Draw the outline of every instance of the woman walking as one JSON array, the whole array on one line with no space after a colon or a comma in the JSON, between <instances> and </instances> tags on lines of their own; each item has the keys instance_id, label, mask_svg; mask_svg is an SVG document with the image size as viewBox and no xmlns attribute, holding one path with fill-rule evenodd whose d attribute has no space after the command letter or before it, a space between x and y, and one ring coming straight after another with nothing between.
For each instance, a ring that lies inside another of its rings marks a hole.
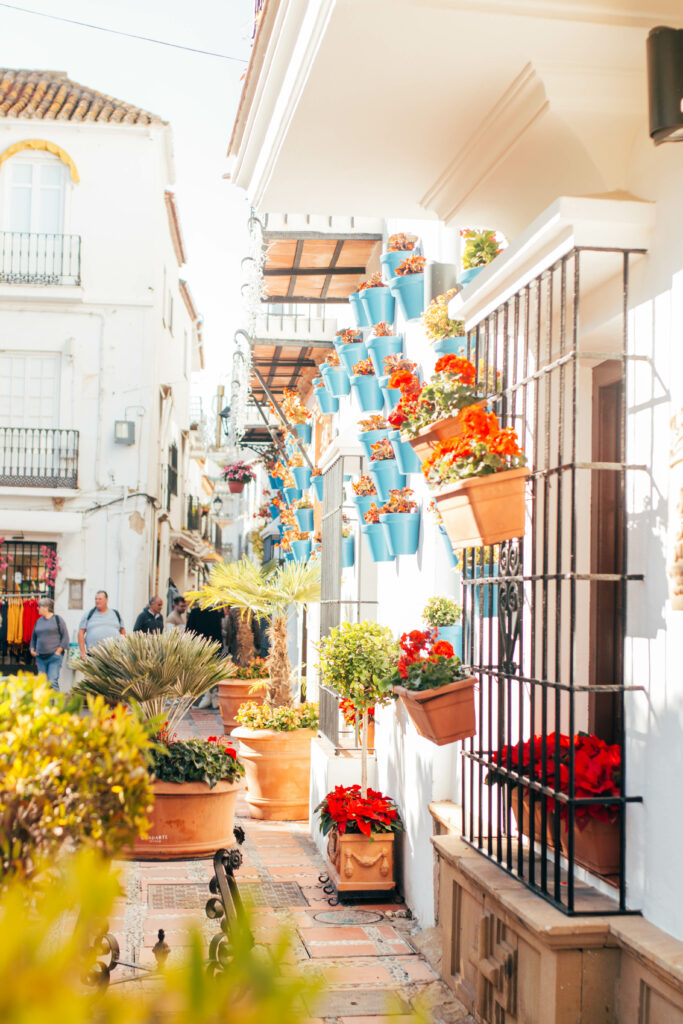
<instances>
[{"instance_id":1,"label":"woman walking","mask_svg":"<svg viewBox=\"0 0 683 1024\"><path fill-rule=\"evenodd\" d=\"M51 687L59 691L59 677L64 653L69 643L69 636L67 628L62 618L54 613L54 600L47 598L43 598L39 601L38 608L40 617L35 624L31 638L30 645L31 654L36 658L38 672L46 674Z\"/></svg>"}]
</instances>

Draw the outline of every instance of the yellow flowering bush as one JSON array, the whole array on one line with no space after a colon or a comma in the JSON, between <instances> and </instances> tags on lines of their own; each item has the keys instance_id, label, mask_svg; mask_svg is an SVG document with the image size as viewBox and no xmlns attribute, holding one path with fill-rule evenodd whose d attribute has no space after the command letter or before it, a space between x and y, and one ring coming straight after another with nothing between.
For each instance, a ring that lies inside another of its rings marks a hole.
<instances>
[{"instance_id":1,"label":"yellow flowering bush","mask_svg":"<svg viewBox=\"0 0 683 1024\"><path fill-rule=\"evenodd\" d=\"M38 859L53 858L63 846L88 845L110 858L148 827L147 812L154 800L146 756L151 744L144 726L131 711L121 706L111 709L101 697L89 698L84 714L49 687L45 678L22 674L0 680L0 881L11 874L31 875Z\"/></svg>"},{"instance_id":2,"label":"yellow flowering bush","mask_svg":"<svg viewBox=\"0 0 683 1024\"><path fill-rule=\"evenodd\" d=\"M318 729L318 705L313 703L305 703L297 705L276 707L265 703L261 705L251 701L242 704L236 715L236 720L243 726L250 729L269 729L279 731L293 731L306 728L311 729Z\"/></svg>"}]
</instances>

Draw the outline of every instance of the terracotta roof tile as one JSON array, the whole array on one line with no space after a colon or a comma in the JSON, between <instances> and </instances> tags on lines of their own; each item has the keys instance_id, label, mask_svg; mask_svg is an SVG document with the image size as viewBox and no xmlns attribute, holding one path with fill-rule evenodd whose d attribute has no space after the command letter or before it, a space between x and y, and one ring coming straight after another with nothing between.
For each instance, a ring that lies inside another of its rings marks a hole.
<instances>
[{"instance_id":1,"label":"terracotta roof tile","mask_svg":"<svg viewBox=\"0 0 683 1024\"><path fill-rule=\"evenodd\" d=\"M56 120L60 121L137 124L165 124L162 119L151 113L71 81L64 72L32 70L20 70L0 68L0 117L26 119Z\"/></svg>"}]
</instances>

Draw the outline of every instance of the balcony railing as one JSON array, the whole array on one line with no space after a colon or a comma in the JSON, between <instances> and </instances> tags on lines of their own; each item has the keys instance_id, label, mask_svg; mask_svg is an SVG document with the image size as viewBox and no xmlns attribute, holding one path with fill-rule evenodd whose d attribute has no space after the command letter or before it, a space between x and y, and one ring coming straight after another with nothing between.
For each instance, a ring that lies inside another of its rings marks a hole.
<instances>
[{"instance_id":1,"label":"balcony railing","mask_svg":"<svg viewBox=\"0 0 683 1024\"><path fill-rule=\"evenodd\" d=\"M33 487L54 487L77 488L78 475L79 431L65 429L0 427L0 486Z\"/></svg>"},{"instance_id":2,"label":"balcony railing","mask_svg":"<svg viewBox=\"0 0 683 1024\"><path fill-rule=\"evenodd\" d=\"M14 232L0 232L0 283L12 284L61 285L80 285L81 239L78 235L49 234Z\"/></svg>"}]
</instances>

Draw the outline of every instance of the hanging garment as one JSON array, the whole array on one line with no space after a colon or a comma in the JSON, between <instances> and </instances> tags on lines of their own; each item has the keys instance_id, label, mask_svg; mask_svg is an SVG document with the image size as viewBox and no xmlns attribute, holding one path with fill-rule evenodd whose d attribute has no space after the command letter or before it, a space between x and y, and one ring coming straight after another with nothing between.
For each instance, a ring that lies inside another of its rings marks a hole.
<instances>
[{"instance_id":1,"label":"hanging garment","mask_svg":"<svg viewBox=\"0 0 683 1024\"><path fill-rule=\"evenodd\" d=\"M7 642L10 644L23 644L23 605L20 599L9 599L7 617L8 622L7 629Z\"/></svg>"},{"instance_id":2,"label":"hanging garment","mask_svg":"<svg viewBox=\"0 0 683 1024\"><path fill-rule=\"evenodd\" d=\"M0 650L4 649L7 643L7 615L8 605L6 601L3 601L0 605Z\"/></svg>"},{"instance_id":3,"label":"hanging garment","mask_svg":"<svg viewBox=\"0 0 683 1024\"><path fill-rule=\"evenodd\" d=\"M22 643L29 645L35 624L39 618L38 603L37 599L28 599L23 602L22 621Z\"/></svg>"}]
</instances>

